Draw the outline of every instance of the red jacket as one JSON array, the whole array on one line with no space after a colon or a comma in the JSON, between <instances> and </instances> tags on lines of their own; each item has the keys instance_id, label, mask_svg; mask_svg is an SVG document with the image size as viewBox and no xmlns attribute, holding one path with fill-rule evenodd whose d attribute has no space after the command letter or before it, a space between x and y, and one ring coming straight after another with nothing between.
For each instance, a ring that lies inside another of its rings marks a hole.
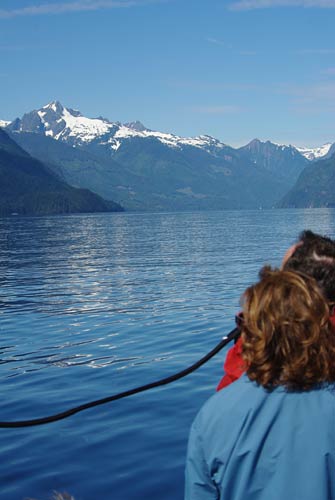
<instances>
[{"instance_id":1,"label":"red jacket","mask_svg":"<svg viewBox=\"0 0 335 500\"><path fill-rule=\"evenodd\" d=\"M218 391L229 385L240 377L245 371L245 367L244 362L242 356L242 340L240 336L237 341L234 345L227 353L226 359L224 363L224 370L225 374L220 381L216 389ZM335 310L330 318L335 330Z\"/></svg>"}]
</instances>

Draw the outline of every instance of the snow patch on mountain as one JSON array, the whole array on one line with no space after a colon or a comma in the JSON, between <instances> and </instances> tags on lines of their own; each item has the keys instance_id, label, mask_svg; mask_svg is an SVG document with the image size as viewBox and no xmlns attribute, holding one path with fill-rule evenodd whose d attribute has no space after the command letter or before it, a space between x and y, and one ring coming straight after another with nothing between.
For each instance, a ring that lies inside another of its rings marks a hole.
<instances>
[{"instance_id":1,"label":"snow patch on mountain","mask_svg":"<svg viewBox=\"0 0 335 500\"><path fill-rule=\"evenodd\" d=\"M263 143L263 144L267 142L272 142L270 143L281 148L287 147L287 145L280 143L274 142L276 141L272 141L266 140L268 141L258 141L262 143ZM256 140L257 142L257 139Z\"/></svg>"},{"instance_id":2,"label":"snow patch on mountain","mask_svg":"<svg viewBox=\"0 0 335 500\"><path fill-rule=\"evenodd\" d=\"M300 147L296 147L297 150L306 158L311 161L317 159L321 158L327 155L332 145L332 143L327 143L319 147L314 148Z\"/></svg>"},{"instance_id":3,"label":"snow patch on mountain","mask_svg":"<svg viewBox=\"0 0 335 500\"><path fill-rule=\"evenodd\" d=\"M10 121L0 120L0 127L3 128L4 128L11 123Z\"/></svg>"},{"instance_id":4,"label":"snow patch on mountain","mask_svg":"<svg viewBox=\"0 0 335 500\"><path fill-rule=\"evenodd\" d=\"M132 137L151 138L156 138L162 143L173 148L180 148L183 146L191 146L209 150L209 148L213 148L213 147L221 149L226 146L218 140L206 135L202 135L194 138L186 138L169 133L154 131L148 129L130 128L126 125L121 125L110 140L112 144L113 149L117 149L121 144L122 139L127 139ZM118 146L114 143L116 138Z\"/></svg>"},{"instance_id":5,"label":"snow patch on mountain","mask_svg":"<svg viewBox=\"0 0 335 500\"><path fill-rule=\"evenodd\" d=\"M55 136L55 139L59 139L66 133L67 136L79 138L82 142L90 142L99 137L111 131L113 124L104 120L87 118L81 115L75 116L68 110L65 107L63 112L62 117L65 123L65 129Z\"/></svg>"},{"instance_id":6,"label":"snow patch on mountain","mask_svg":"<svg viewBox=\"0 0 335 500\"><path fill-rule=\"evenodd\" d=\"M87 118L81 115L80 111L65 108L59 103L57 101L50 103L37 112L44 126L45 134L50 136L57 140L59 139L72 137L81 142L87 143L92 141L98 137L102 136L110 132L113 127L113 124L106 120L97 118L95 119Z\"/></svg>"}]
</instances>

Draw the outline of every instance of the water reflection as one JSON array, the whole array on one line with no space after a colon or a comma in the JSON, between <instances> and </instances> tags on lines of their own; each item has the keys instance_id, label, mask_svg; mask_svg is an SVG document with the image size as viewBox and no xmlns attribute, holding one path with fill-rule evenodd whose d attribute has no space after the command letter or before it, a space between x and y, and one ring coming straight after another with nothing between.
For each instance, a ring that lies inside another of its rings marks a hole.
<instances>
[{"instance_id":1,"label":"water reflection","mask_svg":"<svg viewBox=\"0 0 335 500\"><path fill-rule=\"evenodd\" d=\"M191 323L194 334L200 334L203 328L209 331L211 322L218 323L220 317L237 307L239 296L264 262L277 263L287 246L296 238L299 231L306 227L322 232L329 232L334 216L334 209L317 210L233 212L205 212L194 214L117 214L107 215L0 219L0 314L8 320L0 328L9 340L21 340L18 344L11 342L11 347L3 350L2 364L25 362L63 367L84 365L101 367L129 361L140 357L100 355L129 345L129 337L141 350L142 337L152 349L152 338L162 337L162 333L179 334L183 324L190 325L189 316L193 317L198 324ZM109 335L118 335L118 345L111 345L106 341ZM92 350L81 353L76 350L83 345L91 346ZM19 352L32 344L38 346L35 352L28 348L25 354ZM49 339L58 339L59 344L49 347ZM57 349L61 354L50 354L49 349ZM272 226L267 223L271 214ZM26 364L21 368L26 371Z\"/></svg>"},{"instance_id":2,"label":"water reflection","mask_svg":"<svg viewBox=\"0 0 335 500\"><path fill-rule=\"evenodd\" d=\"M285 251L305 227L334 236L334 209L316 210L238 211L161 214L107 214L84 216L8 218L0 219L0 372L2 395L1 419L31 418L48 414L167 376L188 366L206 353L232 328L241 293L257 276L258 270L266 262L278 266ZM213 391L221 373L222 355L196 373L163 392L148 393L143 397L64 422L51 429L35 429L33 433L0 434L3 467L2 493L7 500L17 500L28 495L47 499L53 489L66 489L82 499L109 498L111 490L116 498L131 500L146 498L181 499L184 455L189 424L202 401Z\"/></svg>"}]
</instances>

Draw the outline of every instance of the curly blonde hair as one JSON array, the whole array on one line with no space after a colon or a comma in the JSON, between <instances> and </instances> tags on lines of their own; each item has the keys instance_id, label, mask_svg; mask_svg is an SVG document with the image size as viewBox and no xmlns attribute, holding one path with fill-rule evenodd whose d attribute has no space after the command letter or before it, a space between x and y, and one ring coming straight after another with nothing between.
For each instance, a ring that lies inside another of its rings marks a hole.
<instances>
[{"instance_id":1,"label":"curly blonde hair","mask_svg":"<svg viewBox=\"0 0 335 500\"><path fill-rule=\"evenodd\" d=\"M321 383L335 381L335 334L331 330L329 307L317 283L314 278L296 272L273 270L266 266L260 273L260 281L247 289L244 295L244 320L242 328L243 354L248 377L268 389L272 389L279 385L284 386L289 390L308 390Z\"/></svg>"}]
</instances>

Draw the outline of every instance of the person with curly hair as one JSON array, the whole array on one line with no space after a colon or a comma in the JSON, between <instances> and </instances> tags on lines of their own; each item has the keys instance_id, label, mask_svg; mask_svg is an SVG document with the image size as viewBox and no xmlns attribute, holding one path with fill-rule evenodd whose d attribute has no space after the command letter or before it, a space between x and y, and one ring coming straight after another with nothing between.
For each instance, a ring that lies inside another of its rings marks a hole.
<instances>
[{"instance_id":1,"label":"person with curly hair","mask_svg":"<svg viewBox=\"0 0 335 500\"><path fill-rule=\"evenodd\" d=\"M247 289L243 297L242 350L245 373L233 384L211 397L200 410L192 426L189 439L186 470L185 500L335 500L335 338L330 318L330 309L328 301L315 279L300 272L288 270L272 270L268 267L261 270L259 282Z\"/></svg>"},{"instance_id":2,"label":"person with curly hair","mask_svg":"<svg viewBox=\"0 0 335 500\"><path fill-rule=\"evenodd\" d=\"M335 330L335 241L330 238L314 233L309 230L305 230L300 235L298 242L291 246L287 251L283 259L282 265L282 269L295 271L299 271L307 275L314 277L323 291L331 307L331 319ZM242 340L240 337L227 353L224 365L224 374L219 383L216 390L219 391L239 378L244 372L244 365L242 357Z\"/></svg>"}]
</instances>

